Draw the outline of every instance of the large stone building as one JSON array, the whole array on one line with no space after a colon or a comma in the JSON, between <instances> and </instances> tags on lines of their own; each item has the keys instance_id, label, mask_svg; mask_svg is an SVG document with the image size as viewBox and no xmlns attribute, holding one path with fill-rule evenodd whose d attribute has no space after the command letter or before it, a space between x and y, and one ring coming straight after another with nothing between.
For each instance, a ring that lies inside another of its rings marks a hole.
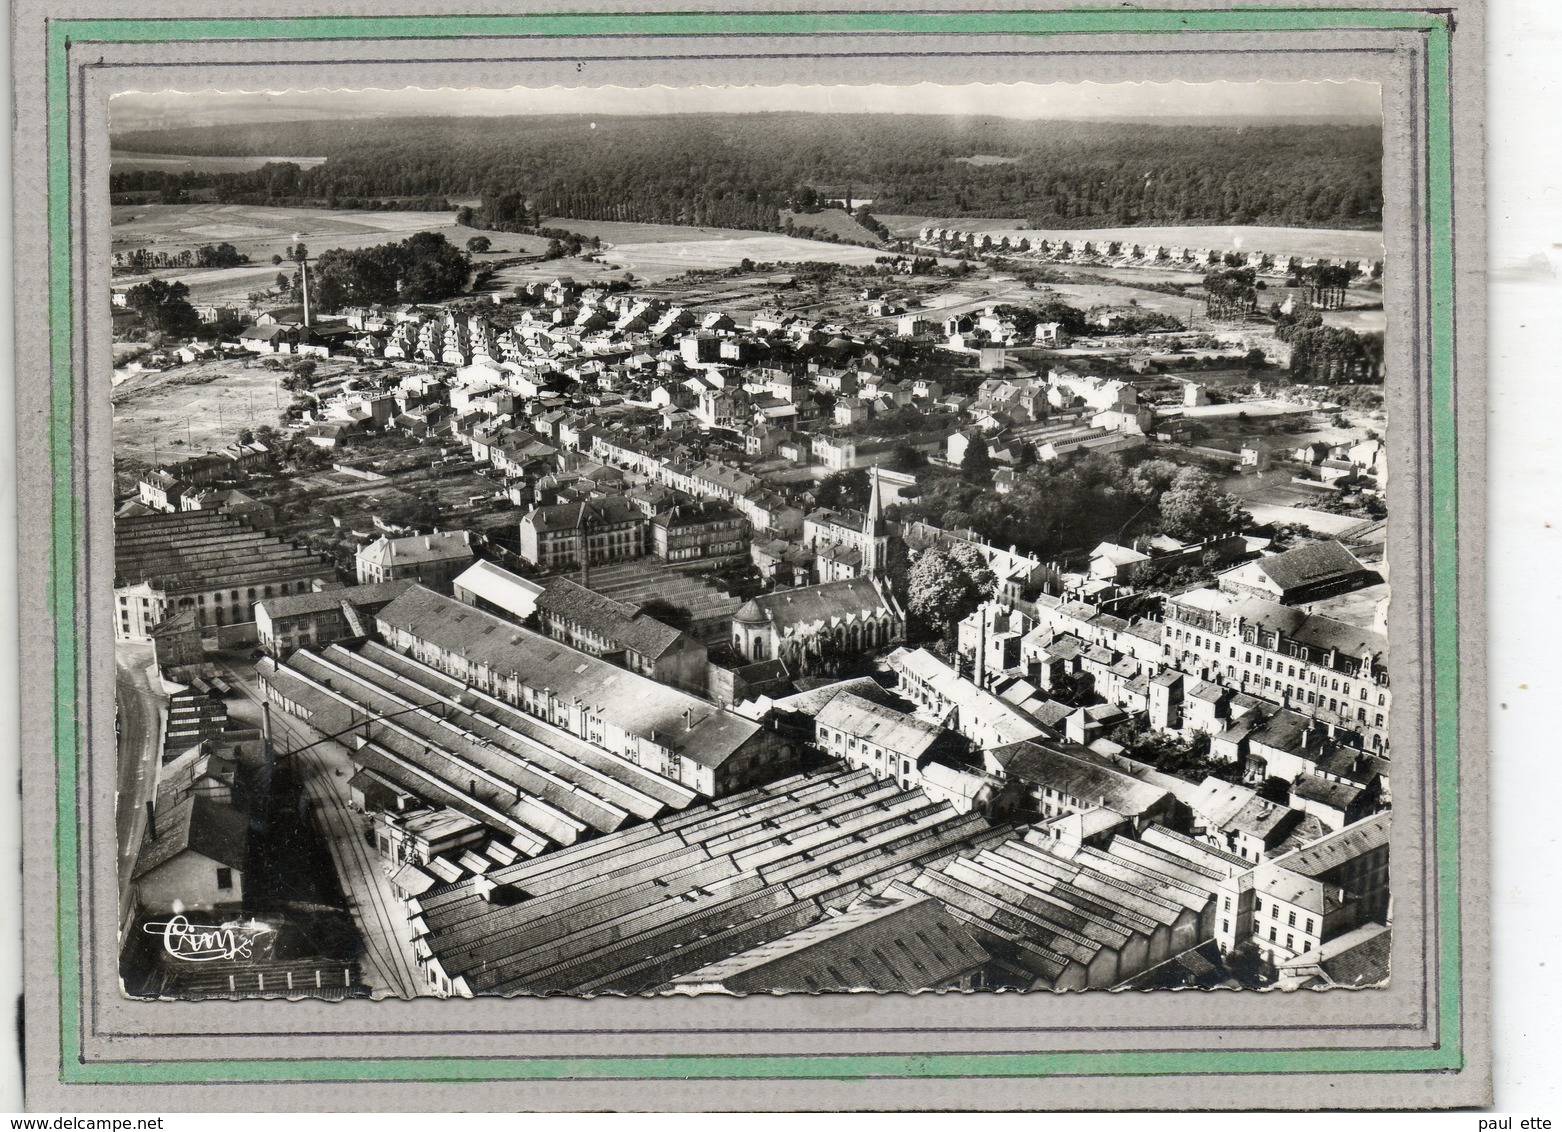
<instances>
[{"instance_id":1,"label":"large stone building","mask_svg":"<svg viewBox=\"0 0 1562 1132\"><path fill-rule=\"evenodd\" d=\"M1215 937L1223 953L1250 941L1260 954L1278 966L1308 955L1326 956L1331 943L1368 924L1386 924L1390 911L1388 879L1390 814L1384 812L1355 823L1227 880L1221 887L1218 930Z\"/></svg>"},{"instance_id":2,"label":"large stone building","mask_svg":"<svg viewBox=\"0 0 1562 1132\"><path fill-rule=\"evenodd\" d=\"M586 588L565 577L553 580L536 600L536 614L541 631L582 651L613 661L636 673L702 695L706 688L707 649L700 641L639 611L636 607Z\"/></svg>"},{"instance_id":3,"label":"large stone building","mask_svg":"<svg viewBox=\"0 0 1562 1132\"><path fill-rule=\"evenodd\" d=\"M1257 597L1235 595L1211 589L1198 589L1167 598L1163 642L1166 663L1185 673L1354 730L1362 735L1370 751L1387 750L1391 699L1387 661L1388 641L1383 634Z\"/></svg>"},{"instance_id":4,"label":"large stone building","mask_svg":"<svg viewBox=\"0 0 1562 1132\"><path fill-rule=\"evenodd\" d=\"M382 536L360 548L356 555L356 571L359 584L368 585L394 581L413 581L444 593L449 593L454 579L474 562L470 533L464 529L393 538Z\"/></svg>"},{"instance_id":5,"label":"large stone building","mask_svg":"<svg viewBox=\"0 0 1562 1132\"><path fill-rule=\"evenodd\" d=\"M389 646L634 763L649 768L706 796L719 796L775 776L789 766L794 754L775 732L696 697L416 585L375 616L379 634Z\"/></svg>"},{"instance_id":6,"label":"large stone building","mask_svg":"<svg viewBox=\"0 0 1562 1132\"><path fill-rule=\"evenodd\" d=\"M413 584L412 580L395 580L387 582L306 592L264 600L256 604L255 613L258 643L271 656L284 657L297 648L312 647L367 636L373 629L373 615Z\"/></svg>"},{"instance_id":7,"label":"large stone building","mask_svg":"<svg viewBox=\"0 0 1562 1132\"><path fill-rule=\"evenodd\" d=\"M741 562L749 556L752 534L752 522L729 504L719 499L706 499L698 502L675 506L657 515L650 522L651 553L671 564L701 562L719 565Z\"/></svg>"},{"instance_id":8,"label":"large stone building","mask_svg":"<svg viewBox=\"0 0 1562 1132\"><path fill-rule=\"evenodd\" d=\"M236 640L254 640L255 603L276 597L308 592L336 578L334 568L311 551L257 530L228 515L208 511L117 518L115 528L115 635L118 640L149 640L154 627L169 615L191 610L201 631Z\"/></svg>"},{"instance_id":9,"label":"large stone building","mask_svg":"<svg viewBox=\"0 0 1562 1132\"><path fill-rule=\"evenodd\" d=\"M915 704L929 718L964 736L979 748L996 748L1046 735L1048 730L1034 718L996 695L961 677L958 672L927 650L900 648L887 657L888 667L898 675L900 694Z\"/></svg>"},{"instance_id":10,"label":"large stone building","mask_svg":"<svg viewBox=\"0 0 1562 1132\"><path fill-rule=\"evenodd\" d=\"M951 767L964 764L967 745L957 734L845 689L830 697L813 715L813 741L820 750L880 778L896 781L904 790L922 786L922 774L929 763L937 760ZM949 799L963 812L971 810L977 793L987 784L979 772L972 774L972 788L968 797L959 800Z\"/></svg>"},{"instance_id":11,"label":"large stone building","mask_svg":"<svg viewBox=\"0 0 1562 1132\"><path fill-rule=\"evenodd\" d=\"M888 590L869 577L773 592L755 598L744 604L733 619L732 642L734 651L751 662L780 659L797 672L814 671L836 656L852 656L894 644L903 639L905 624L903 613Z\"/></svg>"},{"instance_id":12,"label":"large stone building","mask_svg":"<svg viewBox=\"0 0 1562 1132\"><path fill-rule=\"evenodd\" d=\"M602 564L642 557L646 551L646 517L624 497L615 495L589 500L534 508L520 520L521 555L529 562L544 569L567 570L586 564Z\"/></svg>"},{"instance_id":13,"label":"large stone building","mask_svg":"<svg viewBox=\"0 0 1562 1132\"><path fill-rule=\"evenodd\" d=\"M870 498L866 512L820 508L808 514L803 523L803 543L816 554L816 572L820 582L830 582L864 576L881 576L889 563L892 540L895 536L894 526L883 518L879 469L871 466L868 470L870 481Z\"/></svg>"}]
</instances>

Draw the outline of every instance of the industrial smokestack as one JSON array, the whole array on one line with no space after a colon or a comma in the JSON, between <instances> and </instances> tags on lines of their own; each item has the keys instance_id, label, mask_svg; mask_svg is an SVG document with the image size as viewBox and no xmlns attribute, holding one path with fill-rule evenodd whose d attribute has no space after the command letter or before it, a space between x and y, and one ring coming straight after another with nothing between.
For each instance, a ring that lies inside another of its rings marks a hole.
<instances>
[{"instance_id":1,"label":"industrial smokestack","mask_svg":"<svg viewBox=\"0 0 1562 1132\"><path fill-rule=\"evenodd\" d=\"M147 823L147 832L150 837L156 838L155 808L154 803L151 799L145 802L145 807Z\"/></svg>"}]
</instances>

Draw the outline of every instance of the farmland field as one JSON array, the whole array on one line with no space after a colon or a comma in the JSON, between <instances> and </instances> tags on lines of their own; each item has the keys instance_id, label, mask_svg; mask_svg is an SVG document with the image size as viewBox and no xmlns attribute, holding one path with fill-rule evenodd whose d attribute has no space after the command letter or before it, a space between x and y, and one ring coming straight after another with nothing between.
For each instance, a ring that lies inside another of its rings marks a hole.
<instances>
[{"instance_id":1,"label":"farmland field","mask_svg":"<svg viewBox=\"0 0 1562 1132\"><path fill-rule=\"evenodd\" d=\"M649 281L658 281L692 270L720 269L738 266L745 257L757 263L817 261L848 264L872 264L878 254L871 249L850 245L839 245L770 234L733 238L700 238L686 241L664 240L658 242L617 244L602 254L604 258Z\"/></svg>"},{"instance_id":2,"label":"farmland field","mask_svg":"<svg viewBox=\"0 0 1562 1132\"><path fill-rule=\"evenodd\" d=\"M255 157L199 156L134 152L111 149L111 171L140 170L154 170L174 173L193 172L228 173L253 171L269 163L291 163L305 170L322 164L328 159L324 157Z\"/></svg>"},{"instance_id":3,"label":"farmland field","mask_svg":"<svg viewBox=\"0 0 1562 1132\"><path fill-rule=\"evenodd\" d=\"M605 244L641 244L719 241L771 234L758 231L631 222L581 220L561 217L547 217L542 220L541 227L564 229L586 237L597 236Z\"/></svg>"},{"instance_id":4,"label":"farmland field","mask_svg":"<svg viewBox=\"0 0 1562 1132\"><path fill-rule=\"evenodd\" d=\"M517 254L534 255L546 250L547 240L519 234L482 232L455 224L452 212L381 212L209 204L117 206L112 209L112 249L119 252L139 248L174 253L226 241L254 262L233 268L159 270L150 274L162 278L183 280L190 288L192 302L240 301L251 291L269 287L279 269L270 263L271 255L282 253L298 232L314 255L333 248L358 249L403 239L416 232L435 231L462 247L471 235L488 236L494 250L476 258L479 263ZM135 285L150 276L115 276L115 286Z\"/></svg>"},{"instance_id":5,"label":"farmland field","mask_svg":"<svg viewBox=\"0 0 1562 1132\"><path fill-rule=\"evenodd\" d=\"M1243 226L1174 226L1097 229L1034 229L1023 226L1021 221L966 218L932 218L913 216L882 216L878 218L897 236L914 236L925 224L990 233L996 238L1008 235L1011 239L1087 241L1115 241L1206 249L1260 251L1279 255L1320 256L1341 259L1382 259L1384 254L1380 231Z\"/></svg>"},{"instance_id":6,"label":"farmland field","mask_svg":"<svg viewBox=\"0 0 1562 1132\"><path fill-rule=\"evenodd\" d=\"M851 215L840 209L825 209L815 213L805 213L782 210L780 214L784 226L788 220L800 227L811 228L818 232L833 234L842 241L865 244L874 247L882 247L882 242L876 234L860 225Z\"/></svg>"}]
</instances>

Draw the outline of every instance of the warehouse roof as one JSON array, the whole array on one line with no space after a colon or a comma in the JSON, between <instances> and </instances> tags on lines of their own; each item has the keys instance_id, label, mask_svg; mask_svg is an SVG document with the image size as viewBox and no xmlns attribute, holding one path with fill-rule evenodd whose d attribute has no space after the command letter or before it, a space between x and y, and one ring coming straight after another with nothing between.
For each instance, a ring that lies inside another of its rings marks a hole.
<instances>
[{"instance_id":1,"label":"warehouse roof","mask_svg":"<svg viewBox=\"0 0 1562 1132\"><path fill-rule=\"evenodd\" d=\"M454 588L458 594L464 591L509 613L519 621L523 621L535 611L537 599L544 589L542 584L513 573L485 560L478 560L454 579Z\"/></svg>"},{"instance_id":2,"label":"warehouse roof","mask_svg":"<svg viewBox=\"0 0 1562 1132\"><path fill-rule=\"evenodd\" d=\"M529 688L548 689L556 700L579 702L610 725L647 738L708 767L719 766L760 729L758 725L672 687L641 676L502 619L416 585L376 615L383 636L399 630L493 672L498 677L514 676Z\"/></svg>"}]
</instances>

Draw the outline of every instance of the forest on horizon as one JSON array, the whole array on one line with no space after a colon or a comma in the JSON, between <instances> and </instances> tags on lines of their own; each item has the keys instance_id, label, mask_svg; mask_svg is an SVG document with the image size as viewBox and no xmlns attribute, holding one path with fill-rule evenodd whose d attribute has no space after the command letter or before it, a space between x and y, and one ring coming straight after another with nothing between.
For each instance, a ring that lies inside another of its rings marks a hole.
<instances>
[{"instance_id":1,"label":"forest on horizon","mask_svg":"<svg viewBox=\"0 0 1562 1132\"><path fill-rule=\"evenodd\" d=\"M1379 126L1311 123L1276 125L1172 125L861 114L784 113L610 117L398 118L288 122L134 132L114 136L114 147L125 151L198 156L325 156L314 169L276 162L251 172L206 173L124 170L111 173L111 192L150 192L248 204L318 204L348 208L389 199L481 199L480 215L513 214L781 230L780 210L817 208L828 197L871 198L873 214L1016 219L1039 229L1195 224L1378 228L1382 209L1382 140ZM988 164L961 160L976 156L1005 158Z\"/></svg>"}]
</instances>

